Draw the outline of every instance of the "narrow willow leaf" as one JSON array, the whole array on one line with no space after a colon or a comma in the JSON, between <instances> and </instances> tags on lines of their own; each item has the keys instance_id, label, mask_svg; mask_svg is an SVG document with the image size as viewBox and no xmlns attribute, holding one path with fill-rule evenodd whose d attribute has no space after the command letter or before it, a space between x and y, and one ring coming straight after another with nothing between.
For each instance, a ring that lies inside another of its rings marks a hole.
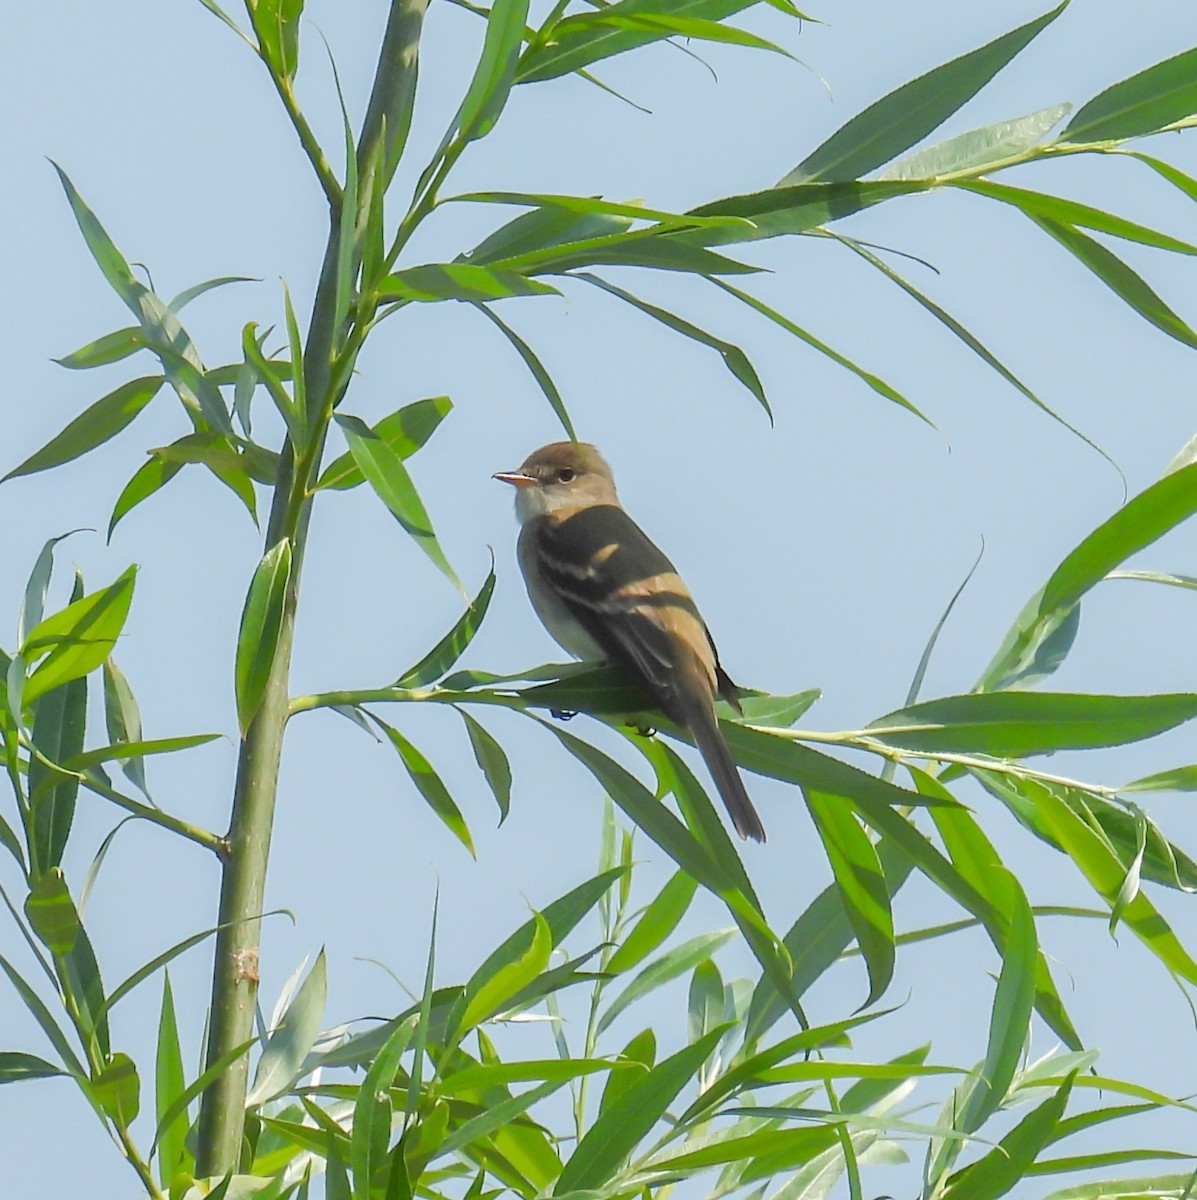
<instances>
[{"instance_id":1,"label":"narrow willow leaf","mask_svg":"<svg viewBox=\"0 0 1197 1200\"><path fill-rule=\"evenodd\" d=\"M168 973L165 973L157 1036L157 1051L155 1063L155 1119L159 1122L184 1090L186 1086L172 991ZM189 1123L185 1108L161 1131L158 1142L158 1175L161 1186L168 1188L183 1164L186 1135Z\"/></svg>"},{"instance_id":2,"label":"narrow willow leaf","mask_svg":"<svg viewBox=\"0 0 1197 1200\"><path fill-rule=\"evenodd\" d=\"M203 734L199 735L185 735L173 738L133 742L123 742L76 754L63 762L69 769L81 771L93 765L118 759L139 759L147 756L175 752L206 744L220 738L221 734Z\"/></svg>"},{"instance_id":3,"label":"narrow willow leaf","mask_svg":"<svg viewBox=\"0 0 1197 1200\"><path fill-rule=\"evenodd\" d=\"M305 0L251 0L248 6L252 24L259 41L259 51L276 76L290 81L294 76L298 65L298 44L299 22Z\"/></svg>"},{"instance_id":4,"label":"narrow willow leaf","mask_svg":"<svg viewBox=\"0 0 1197 1200\"><path fill-rule=\"evenodd\" d=\"M1067 3L973 51L941 65L894 90L851 119L784 178L783 183L854 180L884 164L922 140L975 95L1065 9Z\"/></svg>"},{"instance_id":5,"label":"narrow willow leaf","mask_svg":"<svg viewBox=\"0 0 1197 1200\"><path fill-rule=\"evenodd\" d=\"M953 316L915 287L864 246L851 239L832 233L833 237L868 262L898 286L949 330L986 364L1044 413L1096 451L1117 469L1117 465L1104 450L1077 428L1064 419L1006 367L996 356Z\"/></svg>"},{"instance_id":6,"label":"narrow willow leaf","mask_svg":"<svg viewBox=\"0 0 1197 1200\"><path fill-rule=\"evenodd\" d=\"M466 989L464 1010L459 1031L469 1030L502 1010L512 998L547 968L553 947L552 932L540 913L533 915L533 936L526 950L519 956L502 965L476 987L472 985Z\"/></svg>"},{"instance_id":7,"label":"narrow willow leaf","mask_svg":"<svg viewBox=\"0 0 1197 1200\"><path fill-rule=\"evenodd\" d=\"M472 856L476 856L472 838L463 815L441 779L427 759L416 747L394 728L378 718L374 718L398 754L413 783L430 808L452 834L462 843Z\"/></svg>"},{"instance_id":8,"label":"narrow willow leaf","mask_svg":"<svg viewBox=\"0 0 1197 1200\"><path fill-rule=\"evenodd\" d=\"M520 58L516 76L517 83L539 82L582 70L596 62L670 37L668 29L644 24L625 27L613 22L612 18L661 13L660 0L621 0L594 13L586 12L546 22ZM667 14L719 22L749 7L749 0L684 0L669 6Z\"/></svg>"},{"instance_id":9,"label":"narrow willow leaf","mask_svg":"<svg viewBox=\"0 0 1197 1200\"><path fill-rule=\"evenodd\" d=\"M156 1148L161 1137L166 1129L170 1128L178 1115L185 1112L193 1101L237 1060L243 1056L259 1040L255 1037L247 1040L229 1051L207 1067L181 1094L160 1118L151 1147L151 1152Z\"/></svg>"},{"instance_id":10,"label":"narrow willow leaf","mask_svg":"<svg viewBox=\"0 0 1197 1200\"><path fill-rule=\"evenodd\" d=\"M1000 955L1005 957L1007 940L1015 920L1018 896L1001 882L1006 868L996 850L970 812L962 806L931 809L931 816L954 865L973 888L986 899L990 907L981 917L982 925ZM1080 1038L1064 1006L1051 974L1047 956L1039 949L1037 956L1035 987L1035 1005L1040 1015L1053 1031L1074 1050L1080 1047ZM920 792L927 794L949 795L938 779L917 768L907 766Z\"/></svg>"},{"instance_id":11,"label":"narrow willow leaf","mask_svg":"<svg viewBox=\"0 0 1197 1200\"><path fill-rule=\"evenodd\" d=\"M1140 152L1122 151L1127 155L1146 164L1190 199L1197 202L1197 179L1172 165L1152 156Z\"/></svg>"},{"instance_id":12,"label":"narrow willow leaf","mask_svg":"<svg viewBox=\"0 0 1197 1200\"><path fill-rule=\"evenodd\" d=\"M267 551L254 572L243 609L239 628L235 666L235 690L239 727L243 737L257 713L265 694L280 637L292 563L290 539L282 538Z\"/></svg>"},{"instance_id":13,"label":"narrow willow leaf","mask_svg":"<svg viewBox=\"0 0 1197 1200\"><path fill-rule=\"evenodd\" d=\"M1038 216L1061 224L1083 227L1139 244L1189 256L1197 255L1197 246L1085 204L1059 197L984 180L966 180L956 184L958 188L991 198L1015 207L1029 216Z\"/></svg>"},{"instance_id":14,"label":"narrow willow leaf","mask_svg":"<svg viewBox=\"0 0 1197 1200\"><path fill-rule=\"evenodd\" d=\"M486 136L495 125L505 105L513 83L528 14L528 0L495 0L489 11L483 49L470 85L445 139L459 135L465 142Z\"/></svg>"},{"instance_id":15,"label":"narrow willow leaf","mask_svg":"<svg viewBox=\"0 0 1197 1200\"><path fill-rule=\"evenodd\" d=\"M41 757L32 756L27 769L30 814L30 849L33 869L37 872L60 865L73 823L79 783L77 776L64 774L47 764L52 763L73 771L65 763L82 750L85 738L88 690L86 677L73 680L41 697L33 706L32 743Z\"/></svg>"},{"instance_id":16,"label":"narrow willow leaf","mask_svg":"<svg viewBox=\"0 0 1197 1200\"><path fill-rule=\"evenodd\" d=\"M1029 600L976 686L980 691L994 691L1016 684L1024 685L1051 672L1061 659L1046 658L1051 639L1079 618L1079 602L1086 592L1132 554L1148 546L1197 511L1197 463L1171 473L1136 496L1090 534L1059 564L1044 588Z\"/></svg>"},{"instance_id":17,"label":"narrow willow leaf","mask_svg":"<svg viewBox=\"0 0 1197 1200\"><path fill-rule=\"evenodd\" d=\"M1124 785L1118 790L1122 792L1157 791L1197 791L1197 765L1175 768L1138 779Z\"/></svg>"},{"instance_id":18,"label":"narrow willow leaf","mask_svg":"<svg viewBox=\"0 0 1197 1200\"><path fill-rule=\"evenodd\" d=\"M95 1099L119 1128L126 1128L136 1118L140 1105L140 1083L135 1064L127 1054L119 1053L112 1056L100 1072L91 1079L91 1088Z\"/></svg>"},{"instance_id":19,"label":"narrow willow leaf","mask_svg":"<svg viewBox=\"0 0 1197 1200\"><path fill-rule=\"evenodd\" d=\"M400 1059L411 1039L413 1027L409 1021L396 1028L371 1066L358 1091L353 1110L350 1157L355 1187L355 1200L370 1200L379 1193L375 1181L386 1163L392 1122L392 1106L389 1093L400 1065Z\"/></svg>"},{"instance_id":20,"label":"narrow willow leaf","mask_svg":"<svg viewBox=\"0 0 1197 1200\"><path fill-rule=\"evenodd\" d=\"M612 974L620 974L637 965L665 941L677 926L692 902L697 886L696 881L680 870L674 874L648 906L608 961L607 968Z\"/></svg>"},{"instance_id":21,"label":"narrow willow leaf","mask_svg":"<svg viewBox=\"0 0 1197 1200\"><path fill-rule=\"evenodd\" d=\"M147 343L138 326L122 328L105 335L69 354L53 361L68 369L90 369L122 360L146 347Z\"/></svg>"},{"instance_id":22,"label":"narrow willow leaf","mask_svg":"<svg viewBox=\"0 0 1197 1200\"><path fill-rule=\"evenodd\" d=\"M301 444L304 416L284 386L282 376L276 364L267 359L262 347L266 334L259 341L256 323L250 322L245 325L242 331L242 349L245 363L251 368L257 380L262 382L286 425L293 444ZM288 363L289 367L293 369L293 363Z\"/></svg>"},{"instance_id":23,"label":"narrow willow leaf","mask_svg":"<svg viewBox=\"0 0 1197 1200\"><path fill-rule=\"evenodd\" d=\"M492 567L482 587L452 629L422 658L392 685L399 688L420 688L442 677L457 661L472 641L487 613L496 582L492 561Z\"/></svg>"},{"instance_id":24,"label":"narrow willow leaf","mask_svg":"<svg viewBox=\"0 0 1197 1200\"><path fill-rule=\"evenodd\" d=\"M37 994L7 959L0 955L0 966L27 1008L62 1060L69 1072L77 1077L86 1078L87 1073L72 1049L66 1036Z\"/></svg>"},{"instance_id":25,"label":"narrow willow leaf","mask_svg":"<svg viewBox=\"0 0 1197 1200\"><path fill-rule=\"evenodd\" d=\"M1079 109L1064 132L1064 137L1075 143L1122 140L1151 133L1197 112L1197 47L1158 63L1108 88Z\"/></svg>"},{"instance_id":26,"label":"narrow willow leaf","mask_svg":"<svg viewBox=\"0 0 1197 1200\"><path fill-rule=\"evenodd\" d=\"M646 1028L631 1039L620 1053L617 1064L630 1068L622 1071L612 1070L605 1085L600 1101L599 1115L617 1108L629 1087L643 1077L656 1061L656 1038L651 1028Z\"/></svg>"},{"instance_id":27,"label":"narrow willow leaf","mask_svg":"<svg viewBox=\"0 0 1197 1200\"><path fill-rule=\"evenodd\" d=\"M744 385L758 401L772 420L772 411L757 372L745 353L737 346L714 336L688 321L660 307L639 299L625 290L597 276L585 272L575 276L609 293L675 331L716 351L722 358L726 367L740 383Z\"/></svg>"},{"instance_id":28,"label":"narrow willow leaf","mask_svg":"<svg viewBox=\"0 0 1197 1200\"><path fill-rule=\"evenodd\" d=\"M89 250L108 283L134 312L140 314L139 302L143 287L134 277L128 263L112 241L94 213L86 204L65 172L55 163L51 161L67 196L71 209Z\"/></svg>"},{"instance_id":29,"label":"narrow willow leaf","mask_svg":"<svg viewBox=\"0 0 1197 1200\"><path fill-rule=\"evenodd\" d=\"M518 247L509 242L504 254L493 257L506 257L552 244L542 235L557 228L551 218L565 214L574 217L613 217L625 219L612 228L601 223L588 233L575 232L572 236L556 238L556 242L581 240L623 230L628 221L644 221L668 227L683 228L753 228L752 222L738 216L701 217L651 208L632 202L614 202L598 197L586 197L558 194L493 191L468 193L444 198L440 203L461 202L525 206L541 212L528 215L541 217L546 223L540 236L527 238L526 244ZM478 249L468 256L477 261L483 261Z\"/></svg>"},{"instance_id":30,"label":"narrow willow leaf","mask_svg":"<svg viewBox=\"0 0 1197 1200\"><path fill-rule=\"evenodd\" d=\"M739 720L746 724L787 729L822 696L821 689L808 689L791 695L752 694L742 690L739 698L741 712L736 714L727 706L726 719ZM720 709L720 717L724 719L724 713Z\"/></svg>"},{"instance_id":31,"label":"narrow willow leaf","mask_svg":"<svg viewBox=\"0 0 1197 1200\"><path fill-rule=\"evenodd\" d=\"M160 489L182 469L182 463L170 462L151 457L135 474L122 491L116 502L108 525L107 536L109 542L116 526L132 509Z\"/></svg>"},{"instance_id":32,"label":"narrow willow leaf","mask_svg":"<svg viewBox=\"0 0 1197 1200\"><path fill-rule=\"evenodd\" d=\"M607 1072L637 1075L633 1064L618 1060L594 1059L549 1059L470 1066L453 1072L441 1080L439 1086L442 1095L452 1096L516 1082L563 1081L601 1072Z\"/></svg>"},{"instance_id":33,"label":"narrow willow leaf","mask_svg":"<svg viewBox=\"0 0 1197 1200\"><path fill-rule=\"evenodd\" d=\"M81 678L104 662L119 636L127 617L135 583L136 567L130 567L111 585L76 601L40 623L30 631L21 649L22 655L31 662L44 655L42 662L29 679L25 689L24 702L28 704L62 684Z\"/></svg>"},{"instance_id":34,"label":"narrow willow leaf","mask_svg":"<svg viewBox=\"0 0 1197 1200\"><path fill-rule=\"evenodd\" d=\"M1104 839L1077 815L1052 789L1033 780L1023 780L1022 787L1032 800L1041 818L1051 833L1098 893L1112 905L1115 901L1125 877L1124 867ZM1191 982L1197 982L1197 965L1150 900L1141 891L1125 905L1121 919L1144 943L1172 973Z\"/></svg>"},{"instance_id":35,"label":"narrow willow leaf","mask_svg":"<svg viewBox=\"0 0 1197 1200\"><path fill-rule=\"evenodd\" d=\"M387 276L381 282L377 293L380 301L431 302L453 300L477 303L519 296L560 295L558 289L541 281L528 278L518 271L498 269L469 263L424 264L404 269Z\"/></svg>"},{"instance_id":36,"label":"narrow willow leaf","mask_svg":"<svg viewBox=\"0 0 1197 1200\"><path fill-rule=\"evenodd\" d=\"M609 9L590 15L596 26L608 24L620 29L660 31L672 36L757 49L777 53L796 61L793 55L773 42L742 29L706 19L659 12L625 12L613 15Z\"/></svg>"},{"instance_id":37,"label":"narrow willow leaf","mask_svg":"<svg viewBox=\"0 0 1197 1200\"><path fill-rule=\"evenodd\" d=\"M407 459L425 444L453 406L449 396L437 396L416 401L401 408L370 427L373 434L384 442L402 459ZM316 485L317 489L346 490L366 481L353 459L352 453L347 451L338 457L325 468Z\"/></svg>"},{"instance_id":38,"label":"narrow willow leaf","mask_svg":"<svg viewBox=\"0 0 1197 1200\"><path fill-rule=\"evenodd\" d=\"M933 179L966 171L976 171L999 166L1010 159L1023 155L1037 145L1071 110L1072 105L1065 103L1046 108L1016 119L1003 121L959 134L903 158L880 174L879 179L891 180Z\"/></svg>"},{"instance_id":39,"label":"narrow willow leaf","mask_svg":"<svg viewBox=\"0 0 1197 1200\"><path fill-rule=\"evenodd\" d=\"M433 531L427 512L399 454L357 418L346 414L336 414L335 418L347 441L355 463L373 489L402 527L464 597L465 593L459 578L447 560Z\"/></svg>"},{"instance_id":40,"label":"narrow willow leaf","mask_svg":"<svg viewBox=\"0 0 1197 1200\"><path fill-rule=\"evenodd\" d=\"M292 367L293 409L301 443L307 424L307 411L306 388L302 340L291 300L289 288L283 283L285 321ZM341 327L338 321L337 328Z\"/></svg>"},{"instance_id":41,"label":"narrow willow leaf","mask_svg":"<svg viewBox=\"0 0 1197 1200\"><path fill-rule=\"evenodd\" d=\"M30 630L42 621L47 593L54 566L54 551L59 542L82 530L74 530L66 534L50 538L44 544L36 560L27 581L18 618L18 643L23 645Z\"/></svg>"},{"instance_id":42,"label":"narrow willow leaf","mask_svg":"<svg viewBox=\"0 0 1197 1200\"><path fill-rule=\"evenodd\" d=\"M711 279L712 283L729 293L838 365L850 371L880 395L906 409L933 427L933 423L914 405L889 384L861 367L756 297L740 290L720 279Z\"/></svg>"},{"instance_id":43,"label":"narrow willow leaf","mask_svg":"<svg viewBox=\"0 0 1197 1200\"><path fill-rule=\"evenodd\" d=\"M255 1106L282 1094L290 1088L302 1074L304 1060L314 1044L321 1027L327 992L327 971L325 953L322 948L307 976L287 1007L279 1024L271 1031L263 1048L246 1105Z\"/></svg>"},{"instance_id":44,"label":"narrow willow leaf","mask_svg":"<svg viewBox=\"0 0 1197 1200\"><path fill-rule=\"evenodd\" d=\"M757 273L763 269L721 255L687 238L658 233L652 229L602 236L528 251L522 254L496 260L492 269L496 271L513 271L523 275L562 274L579 268L598 265L641 267L709 276Z\"/></svg>"},{"instance_id":45,"label":"narrow willow leaf","mask_svg":"<svg viewBox=\"0 0 1197 1200\"><path fill-rule=\"evenodd\" d=\"M827 854L848 917L865 961L869 980L869 993L861 1007L869 1007L877 1001L892 981L895 958L894 929L890 899L883 870L875 848L848 805L841 798L811 790L806 793L807 804Z\"/></svg>"},{"instance_id":46,"label":"narrow willow leaf","mask_svg":"<svg viewBox=\"0 0 1197 1200\"><path fill-rule=\"evenodd\" d=\"M512 774L508 758L500 743L482 725L463 709L457 709L465 724L475 759L485 778L498 806L500 814L499 825L505 821L509 812L512 781Z\"/></svg>"},{"instance_id":47,"label":"narrow willow leaf","mask_svg":"<svg viewBox=\"0 0 1197 1200\"><path fill-rule=\"evenodd\" d=\"M1133 310L1155 327L1185 345L1197 349L1197 333L1160 298L1141 276L1104 246L1068 223L1028 213L1033 221L1059 242Z\"/></svg>"},{"instance_id":48,"label":"narrow willow leaf","mask_svg":"<svg viewBox=\"0 0 1197 1200\"><path fill-rule=\"evenodd\" d=\"M479 304L476 308L497 327L520 355L571 441L578 439L561 395L554 381L534 351L520 336L485 305Z\"/></svg>"},{"instance_id":49,"label":"narrow willow leaf","mask_svg":"<svg viewBox=\"0 0 1197 1200\"><path fill-rule=\"evenodd\" d=\"M65 956L74 946L80 930L79 918L61 870L56 866L45 871L34 884L25 902L24 911L30 926L40 941L57 958Z\"/></svg>"},{"instance_id":50,"label":"narrow willow leaf","mask_svg":"<svg viewBox=\"0 0 1197 1200\"><path fill-rule=\"evenodd\" d=\"M67 1074L60 1068L32 1054L8 1051L0 1053L0 1085L24 1080L60 1076Z\"/></svg>"},{"instance_id":51,"label":"narrow willow leaf","mask_svg":"<svg viewBox=\"0 0 1197 1200\"><path fill-rule=\"evenodd\" d=\"M1143 863L1147 845L1148 829L1148 822L1144 814L1136 808L1136 845L1134 855L1126 870L1124 877L1112 904L1108 929L1112 937L1115 933L1117 926L1128 906L1139 893L1141 884Z\"/></svg>"},{"instance_id":52,"label":"narrow willow leaf","mask_svg":"<svg viewBox=\"0 0 1197 1200\"><path fill-rule=\"evenodd\" d=\"M142 741L142 725L139 708L129 683L111 655L103 664L104 707L107 733L111 744L115 744ZM124 757L118 760L125 774L143 793L147 793L144 766L140 757Z\"/></svg>"},{"instance_id":53,"label":"narrow willow leaf","mask_svg":"<svg viewBox=\"0 0 1197 1200\"><path fill-rule=\"evenodd\" d=\"M188 304L208 292L231 284L243 282L260 282L255 277L229 276L223 276L207 280L184 289L169 302L168 307L176 313Z\"/></svg>"},{"instance_id":54,"label":"narrow willow leaf","mask_svg":"<svg viewBox=\"0 0 1197 1200\"><path fill-rule=\"evenodd\" d=\"M597 1025L597 1032L601 1035L631 1005L666 983L685 974L707 959L734 936L736 929L730 928L697 936L674 947L644 968L605 1010Z\"/></svg>"},{"instance_id":55,"label":"narrow willow leaf","mask_svg":"<svg viewBox=\"0 0 1197 1200\"><path fill-rule=\"evenodd\" d=\"M574 242L607 236L628 230L633 218L600 213L580 214L564 208L544 207L524 213L496 229L471 250L459 255L455 261L486 264L568 242Z\"/></svg>"},{"instance_id":56,"label":"narrow willow leaf","mask_svg":"<svg viewBox=\"0 0 1197 1200\"><path fill-rule=\"evenodd\" d=\"M978 752L997 758L1017 758L1065 749L1084 749L1118 745L1155 736L1197 716L1197 694L1186 693L1152 696L1109 696L1041 693L1010 690L942 698L914 705L877 719L866 728L884 743L917 752Z\"/></svg>"},{"instance_id":57,"label":"narrow willow leaf","mask_svg":"<svg viewBox=\"0 0 1197 1200\"><path fill-rule=\"evenodd\" d=\"M584 1135L563 1167L553 1191L554 1196L564 1196L576 1191L600 1187L659 1120L681 1091L697 1074L726 1031L726 1026L718 1026L702 1038L653 1067L646 1076L630 1086L617 1103L597 1118Z\"/></svg>"},{"instance_id":58,"label":"narrow willow leaf","mask_svg":"<svg viewBox=\"0 0 1197 1200\"><path fill-rule=\"evenodd\" d=\"M3 479L16 479L18 475L32 475L81 457L120 433L162 389L163 376L147 376L124 384L87 408L39 450L5 475Z\"/></svg>"}]
</instances>

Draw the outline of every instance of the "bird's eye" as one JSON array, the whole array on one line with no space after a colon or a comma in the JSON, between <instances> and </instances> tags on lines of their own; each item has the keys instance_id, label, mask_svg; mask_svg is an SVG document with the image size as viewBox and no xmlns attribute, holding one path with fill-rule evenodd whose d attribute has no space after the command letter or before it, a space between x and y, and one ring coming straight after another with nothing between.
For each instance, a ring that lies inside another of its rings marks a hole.
<instances>
[{"instance_id":1,"label":"bird's eye","mask_svg":"<svg viewBox=\"0 0 1197 1200\"><path fill-rule=\"evenodd\" d=\"M557 475L559 482L564 483L570 483L575 477L576 473L572 468L564 467L558 470Z\"/></svg>"}]
</instances>

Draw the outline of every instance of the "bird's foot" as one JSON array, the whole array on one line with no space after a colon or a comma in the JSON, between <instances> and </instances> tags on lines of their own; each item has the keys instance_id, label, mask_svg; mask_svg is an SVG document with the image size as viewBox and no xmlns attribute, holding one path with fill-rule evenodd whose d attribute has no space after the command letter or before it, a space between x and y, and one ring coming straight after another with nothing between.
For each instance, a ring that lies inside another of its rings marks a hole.
<instances>
[{"instance_id":1,"label":"bird's foot","mask_svg":"<svg viewBox=\"0 0 1197 1200\"><path fill-rule=\"evenodd\" d=\"M576 711L557 709L550 709L550 715L554 718L561 721L566 722L573 719L577 715Z\"/></svg>"},{"instance_id":2,"label":"bird's foot","mask_svg":"<svg viewBox=\"0 0 1197 1200\"><path fill-rule=\"evenodd\" d=\"M633 731L646 738L651 738L655 736L657 732L655 728L649 725L641 723L642 724L634 724L630 726Z\"/></svg>"}]
</instances>

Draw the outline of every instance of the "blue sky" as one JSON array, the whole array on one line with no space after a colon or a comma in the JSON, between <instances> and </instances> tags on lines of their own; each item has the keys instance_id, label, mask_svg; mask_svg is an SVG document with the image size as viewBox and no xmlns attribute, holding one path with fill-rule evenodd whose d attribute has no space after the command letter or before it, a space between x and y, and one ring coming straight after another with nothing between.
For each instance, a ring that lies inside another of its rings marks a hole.
<instances>
[{"instance_id":1,"label":"blue sky","mask_svg":"<svg viewBox=\"0 0 1197 1200\"><path fill-rule=\"evenodd\" d=\"M939 646L923 695L968 690L1021 606L1066 552L1122 501L1120 478L1094 451L1031 405L892 287L833 245L804 239L762 249L759 294L907 394L939 427L933 430L707 287L622 273L618 281L744 346L759 369L777 416L774 428L713 355L588 290L501 308L553 371L581 434L604 449L627 505L685 573L737 682L782 693L820 686L825 698L802 722L817 729L854 728L901 704L925 639L985 539L986 553ZM129 258L145 264L163 295L222 273L260 278L196 300L186 322L209 364L236 359L243 323L281 324L281 278L305 312L324 244L322 201L258 62L197 3L136 1L117 6L22 5L9 14L3 67L4 263L5 470L29 455L82 408L125 378L127 365L72 375L50 361L126 320L79 239L47 156L66 170ZM402 727L443 773L476 835L475 863L424 808L391 753L329 714L297 719L287 743L267 905L294 913L269 924L262 980L266 1006L304 954L330 948L329 1023L402 1005L396 986L364 957L383 960L413 986L422 973L432 896L441 889L440 981L455 981L516 924L592 869L602 804L596 786L514 718L487 720L511 744L517 781L511 816L502 829L450 713L403 711ZM676 209L771 184L856 111L900 83L1039 14L1039 6L868 3L819 9L827 25L798 27L767 11L745 21L807 62L729 48L704 49L710 67L661 47L612 62L602 78L653 111L646 115L574 79L517 89L497 131L465 157L451 190L512 189L598 194ZM934 263L901 266L1064 416L1117 459L1133 493L1150 484L1196 428L1192 352L1142 322L1019 214L970 196L934 194L896 202L853 219L851 232ZM491 328L466 308L440 304L379 328L344 407L370 421L417 397L448 393L456 407L412 469L449 556L472 590L497 554L497 599L467 662L501 672L560 657L531 614L516 572L510 494L489 478L559 432L525 368ZM60 549L59 600L75 564L95 586L140 563L134 609L118 652L153 737L234 729L231 657L245 585L261 551L259 535L229 492L193 468L122 523L111 540L79 533ZM378 685L410 666L459 614L460 601L365 489L328 497L313 519L292 690ZM1080 0L943 129L944 135L1090 95L1197 42L1197 11L1171 3ZM1074 1019L1107 1054L1101 1068L1177 1094L1189 1090L1197 1044L1185 1004L1137 942L1044 922L1044 946L1076 980ZM200 851L136 824L121 831L102 871L87 919L109 985L163 948L214 921L217 875ZM45 538L81 526L99 527L145 451L184 432L165 394L121 437L64 470L3 484L0 644L11 650L25 576ZM1119 581L1087 598L1078 646L1053 687L1111 693L1197 690L1190 594ZM6 1182L14 1195L132 1195L135 1181L65 1081L0 1089ZM933 1038L938 1061L973 1060L982 1054L995 958L979 936L904 952L892 995L911 1001L865 1052L901 1051ZM320 30L329 41L355 119L365 104L384 4L310 2L298 90L320 137L337 147L340 122ZM831 877L796 791L758 780L751 785L771 839L745 856L776 926L784 929ZM1197 241L1197 208L1137 162L1073 159L1009 176ZM482 24L461 9L435 4L428 17L415 144L434 147L470 76ZM149 769L159 802L217 830L225 827L236 745L229 739ZM1090 902L1072 870L978 796L981 820L1041 903ZM1193 759L1190 733L1058 765L1110 784ZM411 250L411 263L455 255L511 214L462 205L442 211ZM1133 247L1118 249L1182 315L1195 320L1191 261ZM190 1062L197 1056L208 963L202 950L171 968ZM81 805L66 871L76 884L115 814L92 799ZM128 1003L118 1041L148 1062L158 997L153 983ZM863 973L850 963L816 988L815 1012L842 1016L865 997ZM43 1049L19 1001L0 991L1 1049ZM1190 573L1196 539L1182 529L1143 555L1141 565ZM946 919L943 901L918 885L897 906L902 929ZM1197 175L1193 136L1168 135L1152 151ZM1151 810L1186 845L1187 800L1164 796ZM1192 906L1171 895L1160 902L1187 943L1197 943ZM670 867L644 843L639 885L646 899ZM725 924L717 905L697 906L687 932ZM663 1026L678 1029L684 1000L675 995L658 1009ZM752 971L747 954L726 953L724 974Z\"/></svg>"}]
</instances>

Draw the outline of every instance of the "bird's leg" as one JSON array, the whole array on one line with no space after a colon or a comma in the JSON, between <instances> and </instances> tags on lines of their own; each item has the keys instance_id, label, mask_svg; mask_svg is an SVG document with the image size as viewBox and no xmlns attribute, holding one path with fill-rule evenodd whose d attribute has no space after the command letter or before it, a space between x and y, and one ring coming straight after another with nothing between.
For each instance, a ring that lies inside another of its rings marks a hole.
<instances>
[{"instance_id":1,"label":"bird's leg","mask_svg":"<svg viewBox=\"0 0 1197 1200\"><path fill-rule=\"evenodd\" d=\"M577 715L576 711L557 709L550 709L550 715L555 719L565 722L571 720Z\"/></svg>"},{"instance_id":2,"label":"bird's leg","mask_svg":"<svg viewBox=\"0 0 1197 1200\"><path fill-rule=\"evenodd\" d=\"M632 723L629 727L635 732L646 738L654 738L657 732L655 728L644 723Z\"/></svg>"}]
</instances>

